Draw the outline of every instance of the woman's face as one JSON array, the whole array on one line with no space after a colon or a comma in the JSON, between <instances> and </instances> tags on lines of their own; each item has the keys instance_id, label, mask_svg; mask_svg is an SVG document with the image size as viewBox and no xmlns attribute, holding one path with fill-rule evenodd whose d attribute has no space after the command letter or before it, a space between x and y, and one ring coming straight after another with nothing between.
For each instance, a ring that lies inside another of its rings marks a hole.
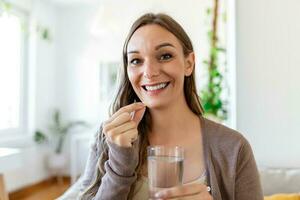
<instances>
[{"instance_id":1,"label":"woman's face","mask_svg":"<svg viewBox=\"0 0 300 200\"><path fill-rule=\"evenodd\" d=\"M159 25L152 24L143 26L136 30L129 41L127 49L128 62L127 71L131 84L135 92L141 101L149 108L161 108L181 101L185 101L183 88L184 84L184 77L191 75L194 64L194 54L192 53L185 57L180 43L174 35Z\"/></svg>"}]
</instances>

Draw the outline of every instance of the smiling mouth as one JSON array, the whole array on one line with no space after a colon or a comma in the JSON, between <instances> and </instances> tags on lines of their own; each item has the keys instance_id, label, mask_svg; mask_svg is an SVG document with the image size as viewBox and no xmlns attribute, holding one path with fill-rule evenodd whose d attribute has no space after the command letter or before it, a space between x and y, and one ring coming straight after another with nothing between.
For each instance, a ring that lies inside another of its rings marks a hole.
<instances>
[{"instance_id":1,"label":"smiling mouth","mask_svg":"<svg viewBox=\"0 0 300 200\"><path fill-rule=\"evenodd\" d=\"M142 88L146 91L154 91L166 88L169 84L171 82L163 82L165 83L161 83L154 85L149 86L151 85L143 85Z\"/></svg>"}]
</instances>

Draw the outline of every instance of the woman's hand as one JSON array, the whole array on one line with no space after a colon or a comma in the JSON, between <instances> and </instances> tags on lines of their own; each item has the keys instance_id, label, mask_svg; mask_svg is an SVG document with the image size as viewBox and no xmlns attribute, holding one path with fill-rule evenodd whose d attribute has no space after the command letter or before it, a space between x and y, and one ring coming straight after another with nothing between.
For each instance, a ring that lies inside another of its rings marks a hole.
<instances>
[{"instance_id":1,"label":"woman's hand","mask_svg":"<svg viewBox=\"0 0 300 200\"><path fill-rule=\"evenodd\" d=\"M166 189L156 193L155 195L156 199L163 200L209 200L213 200L212 196L209 194L207 185L201 184L188 184L190 185L186 185L170 188L171 189Z\"/></svg>"},{"instance_id":2,"label":"woman's hand","mask_svg":"<svg viewBox=\"0 0 300 200\"><path fill-rule=\"evenodd\" d=\"M138 132L137 127L143 116L146 108L145 105L140 102L136 103L134 103L123 107L116 112L116 113L112 115L110 119L106 121L103 125L103 131L106 137L109 141L118 145L118 146L125 147L130 147L132 146L132 142L136 140L138 137Z\"/></svg>"}]
</instances>

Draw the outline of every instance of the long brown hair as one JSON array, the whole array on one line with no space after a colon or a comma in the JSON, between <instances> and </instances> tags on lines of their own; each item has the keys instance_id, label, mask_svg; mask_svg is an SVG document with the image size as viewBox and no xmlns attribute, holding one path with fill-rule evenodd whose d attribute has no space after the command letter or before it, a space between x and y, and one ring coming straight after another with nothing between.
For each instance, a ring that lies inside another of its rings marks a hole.
<instances>
[{"instance_id":1,"label":"long brown hair","mask_svg":"<svg viewBox=\"0 0 300 200\"><path fill-rule=\"evenodd\" d=\"M118 92L110 108L110 116L122 107L130 104L136 101L140 101L140 100L134 91L128 77L127 70L128 61L127 52L127 46L132 36L138 28L146 25L153 24L158 25L172 33L177 38L181 44L183 49L183 54L186 56L193 52L193 47L190 39L182 27L171 17L165 14L159 13L160 14L146 13L135 21L132 26L125 41L123 48L123 66L120 73L120 80ZM100 146L102 150L98 162L99 166L95 166L97 171L95 179L91 185L83 194L82 199L89 199L95 195L101 183L101 179L105 173L104 164L108 159L108 147L104 135L100 129L99 138ZM144 116L138 126L138 131L140 136L139 155L139 162L136 170L138 181L142 175L142 167L146 162L146 148L149 144L148 137L148 132L151 131L151 117L147 108ZM192 73L190 76L186 76L184 80L184 92L186 101L191 111L197 115L203 115L203 110L198 97L195 81L195 66ZM128 199L132 199L134 195L134 189L136 184L134 183L131 187L128 197Z\"/></svg>"}]
</instances>

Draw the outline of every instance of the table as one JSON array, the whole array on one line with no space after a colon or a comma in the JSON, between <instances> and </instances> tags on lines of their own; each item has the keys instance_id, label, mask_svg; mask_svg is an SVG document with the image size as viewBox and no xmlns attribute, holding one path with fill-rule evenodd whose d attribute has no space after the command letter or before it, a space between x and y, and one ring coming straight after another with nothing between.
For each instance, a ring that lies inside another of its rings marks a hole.
<instances>
[{"instance_id":1,"label":"table","mask_svg":"<svg viewBox=\"0 0 300 200\"><path fill-rule=\"evenodd\" d=\"M6 171L13 170L21 166L20 155L20 150L16 148L12 148L0 147L0 199L3 200L8 200L8 194L5 188L5 185L4 176L2 173Z\"/></svg>"},{"instance_id":2,"label":"table","mask_svg":"<svg viewBox=\"0 0 300 200\"><path fill-rule=\"evenodd\" d=\"M21 153L20 149L16 148L12 148L0 147L0 172L3 172L16 169L20 167L21 167Z\"/></svg>"}]
</instances>

